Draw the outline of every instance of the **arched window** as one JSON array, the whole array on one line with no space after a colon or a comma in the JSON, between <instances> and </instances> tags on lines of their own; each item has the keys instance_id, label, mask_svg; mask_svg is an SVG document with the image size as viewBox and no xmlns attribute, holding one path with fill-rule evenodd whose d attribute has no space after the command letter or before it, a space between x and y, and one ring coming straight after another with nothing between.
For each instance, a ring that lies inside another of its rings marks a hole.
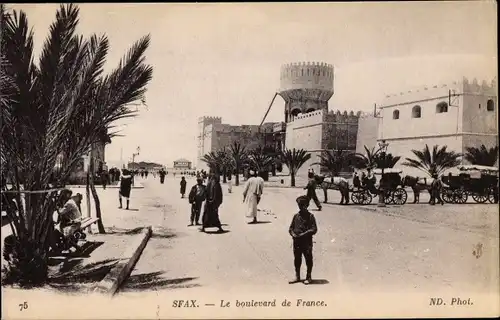
<instances>
[{"instance_id":1,"label":"arched window","mask_svg":"<svg viewBox=\"0 0 500 320\"><path fill-rule=\"evenodd\" d=\"M436 105L436 113L444 113L448 112L448 104L445 102L441 102Z\"/></svg>"},{"instance_id":2,"label":"arched window","mask_svg":"<svg viewBox=\"0 0 500 320\"><path fill-rule=\"evenodd\" d=\"M393 119L399 119L400 114L399 110L394 110L393 113Z\"/></svg>"},{"instance_id":3,"label":"arched window","mask_svg":"<svg viewBox=\"0 0 500 320\"><path fill-rule=\"evenodd\" d=\"M421 107L418 105L417 105L412 108L412 118L421 118Z\"/></svg>"},{"instance_id":4,"label":"arched window","mask_svg":"<svg viewBox=\"0 0 500 320\"><path fill-rule=\"evenodd\" d=\"M491 99L490 98L487 102L487 111L494 111L495 105L494 106L494 101Z\"/></svg>"}]
</instances>

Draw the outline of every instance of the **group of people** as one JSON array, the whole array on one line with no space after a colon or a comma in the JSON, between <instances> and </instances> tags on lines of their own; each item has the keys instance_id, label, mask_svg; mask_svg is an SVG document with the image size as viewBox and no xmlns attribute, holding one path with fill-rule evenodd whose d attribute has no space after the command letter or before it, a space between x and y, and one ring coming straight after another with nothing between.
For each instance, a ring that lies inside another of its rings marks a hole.
<instances>
[{"instance_id":1,"label":"group of people","mask_svg":"<svg viewBox=\"0 0 500 320\"><path fill-rule=\"evenodd\" d=\"M293 240L293 249L295 273L295 278L288 282L291 284L301 282L301 273L302 257L303 255L306 263L306 277L303 283L307 284L311 283L312 279L311 275L313 266L313 237L317 232L317 225L314 215L307 210L311 199L315 199L317 205L319 202L313 193L311 187L306 195L298 197L296 200L299 210L293 217L289 229L289 233ZM190 222L188 226L201 225L200 231L205 232L207 228L216 227L220 233L225 231L222 228L218 210L223 201L223 194L220 182L220 177L215 173L208 174L208 182L206 186L204 184L204 178L200 175L197 176L196 183L191 189L189 193L188 198L191 208ZM264 189L264 180L259 175L257 171L251 170L243 189L243 202L246 208L246 217L252 219L248 224L253 224L258 223L257 216L258 208ZM180 183L180 187L181 197L183 198L186 191L186 178L182 177ZM203 202L205 202L202 219L202 223L199 222Z\"/></svg>"},{"instance_id":2,"label":"group of people","mask_svg":"<svg viewBox=\"0 0 500 320\"><path fill-rule=\"evenodd\" d=\"M211 173L208 177L208 182L205 187L203 177L199 176L196 178L197 182L191 189L188 198L191 208L190 224L187 226L201 225L200 231L206 232L206 228L218 228L218 232L220 233L224 232L219 216L219 208L223 201L223 194L219 176L215 173ZM181 196L184 197L187 182L183 176L181 179ZM205 202L202 219L202 223L199 222L203 202Z\"/></svg>"}]
</instances>

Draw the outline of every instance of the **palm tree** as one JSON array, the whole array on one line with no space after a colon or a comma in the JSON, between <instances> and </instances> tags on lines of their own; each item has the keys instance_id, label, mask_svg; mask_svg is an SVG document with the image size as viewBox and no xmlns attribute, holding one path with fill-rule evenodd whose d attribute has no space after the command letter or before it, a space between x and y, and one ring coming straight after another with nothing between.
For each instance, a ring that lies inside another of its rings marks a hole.
<instances>
[{"instance_id":1,"label":"palm tree","mask_svg":"<svg viewBox=\"0 0 500 320\"><path fill-rule=\"evenodd\" d=\"M460 158L462 155L453 151L447 151L447 146L440 147L437 145L434 146L431 152L427 143L423 150L412 150L413 154L416 156L417 160L409 158L406 158L406 162L402 164L409 167L417 168L432 177L435 174L439 175L443 173L446 169L452 168L460 164Z\"/></svg>"},{"instance_id":2,"label":"palm tree","mask_svg":"<svg viewBox=\"0 0 500 320\"><path fill-rule=\"evenodd\" d=\"M216 152L212 151L203 156L201 160L206 163L209 168L210 171L220 173L221 171L221 160L219 156Z\"/></svg>"},{"instance_id":3,"label":"palm tree","mask_svg":"<svg viewBox=\"0 0 500 320\"><path fill-rule=\"evenodd\" d=\"M282 152L281 160L282 159L284 163L288 168L290 173L291 179L291 186L295 188L295 176L299 169L303 165L311 158L311 154L306 152L304 149L297 149L291 150L287 149Z\"/></svg>"},{"instance_id":4,"label":"palm tree","mask_svg":"<svg viewBox=\"0 0 500 320\"><path fill-rule=\"evenodd\" d=\"M251 168L259 172L266 177L263 179L267 180L267 174L265 173L268 173L273 161L272 157L264 151L264 149L260 147L257 147L257 148L251 151L250 152L248 156L248 163L250 167Z\"/></svg>"},{"instance_id":5,"label":"palm tree","mask_svg":"<svg viewBox=\"0 0 500 320\"><path fill-rule=\"evenodd\" d=\"M217 155L218 161L220 165L220 172L223 176L223 183L226 183L228 174L231 174L231 172L233 168L233 163L229 153L224 147L222 150L217 151Z\"/></svg>"},{"instance_id":6,"label":"palm tree","mask_svg":"<svg viewBox=\"0 0 500 320\"><path fill-rule=\"evenodd\" d=\"M243 146L239 143L238 142L234 142L230 147L229 149L229 153L233 163L235 171L235 185L238 186L239 184L239 177L240 171L242 167L247 160L248 157L245 146Z\"/></svg>"},{"instance_id":7,"label":"palm tree","mask_svg":"<svg viewBox=\"0 0 500 320\"><path fill-rule=\"evenodd\" d=\"M365 154L361 153L355 153L351 158L351 162L353 166L359 169L374 168L377 166L376 160L377 156L376 156L379 151L380 150L375 150L375 148L370 149L366 146L364 146L365 152Z\"/></svg>"},{"instance_id":8,"label":"palm tree","mask_svg":"<svg viewBox=\"0 0 500 320\"><path fill-rule=\"evenodd\" d=\"M319 165L323 168L326 168L333 176L337 176L342 170L350 166L353 154L347 151L341 150L333 150L331 151L323 151L321 155L318 155L320 161L312 164L315 165Z\"/></svg>"},{"instance_id":9,"label":"palm tree","mask_svg":"<svg viewBox=\"0 0 500 320\"><path fill-rule=\"evenodd\" d=\"M369 149L365 146L364 146L366 154L358 153L354 154L350 161L354 167L359 169L374 168L393 168L401 158L400 156L394 156L390 153L385 153L385 156L381 151L381 149L375 150L375 148Z\"/></svg>"},{"instance_id":10,"label":"palm tree","mask_svg":"<svg viewBox=\"0 0 500 320\"><path fill-rule=\"evenodd\" d=\"M48 278L48 254L52 239L53 222L52 215L56 207L57 190L53 190L50 184L56 162L64 155L54 178L57 186L64 186L70 174L81 157L89 152L93 144L99 141L102 128L110 128L114 122L120 119L134 116L135 112L127 107L130 103L143 98L147 83L152 79L152 68L144 63L144 54L151 40L147 36L136 42L119 64L108 76L101 76L109 45L107 37L92 35L88 40L76 34L79 12L77 5L60 5L37 64L33 60L33 32L29 29L27 16L22 12L15 11L2 22L1 51L7 63L1 67L7 75L13 79L16 89L11 95L12 99L2 107L2 126L0 142L7 174L14 187L18 213L9 210L14 238L4 279L25 286L43 284Z\"/></svg>"},{"instance_id":11,"label":"palm tree","mask_svg":"<svg viewBox=\"0 0 500 320\"><path fill-rule=\"evenodd\" d=\"M490 166L494 166L498 159L499 146L496 146L488 149L483 143L479 148L473 147L467 147L466 150L467 151L464 156L466 160L472 164L477 165Z\"/></svg>"}]
</instances>

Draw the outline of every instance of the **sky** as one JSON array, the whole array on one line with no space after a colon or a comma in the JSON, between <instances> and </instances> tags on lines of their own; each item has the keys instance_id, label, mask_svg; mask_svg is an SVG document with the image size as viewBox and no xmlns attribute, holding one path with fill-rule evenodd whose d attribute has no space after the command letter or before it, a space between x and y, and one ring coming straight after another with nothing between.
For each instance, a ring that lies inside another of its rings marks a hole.
<instances>
[{"instance_id":1,"label":"sky","mask_svg":"<svg viewBox=\"0 0 500 320\"><path fill-rule=\"evenodd\" d=\"M329 110L372 112L374 104L386 95L422 86L448 83L459 80L464 76L490 81L497 75L497 33L496 2L491 1L457 2L370 2L301 4L296 3L186 4L80 4L80 21L77 31L85 36L105 33L111 42L105 70L113 69L132 44L146 34L151 34L151 44L146 54L146 62L153 66L153 79L148 86L146 96L147 108L141 107L138 117L118 123L122 136L114 138L106 150L106 160L110 166L129 161L139 145L140 152L135 161L151 161L170 166L177 158L186 158L196 163L198 118L202 116L221 116L224 124L259 124L279 86L280 66L286 63L308 61L325 62L334 65L334 94L329 103ZM59 4L15 4L7 8L25 11L35 34L35 55L39 54ZM277 97L266 121L283 121L284 101Z\"/></svg>"}]
</instances>

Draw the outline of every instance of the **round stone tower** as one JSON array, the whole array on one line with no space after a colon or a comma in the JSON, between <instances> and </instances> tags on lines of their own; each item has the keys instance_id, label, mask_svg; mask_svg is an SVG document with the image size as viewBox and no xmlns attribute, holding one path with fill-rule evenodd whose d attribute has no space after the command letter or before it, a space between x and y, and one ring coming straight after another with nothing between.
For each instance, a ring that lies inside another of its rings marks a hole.
<instances>
[{"instance_id":1,"label":"round stone tower","mask_svg":"<svg viewBox=\"0 0 500 320\"><path fill-rule=\"evenodd\" d=\"M303 62L287 64L281 67L280 86L279 94L285 101L285 122L290 122L296 116L301 113L306 113L322 109L328 111L328 100L333 96L333 86L334 70L332 65L324 63L314 62Z\"/></svg>"}]
</instances>

